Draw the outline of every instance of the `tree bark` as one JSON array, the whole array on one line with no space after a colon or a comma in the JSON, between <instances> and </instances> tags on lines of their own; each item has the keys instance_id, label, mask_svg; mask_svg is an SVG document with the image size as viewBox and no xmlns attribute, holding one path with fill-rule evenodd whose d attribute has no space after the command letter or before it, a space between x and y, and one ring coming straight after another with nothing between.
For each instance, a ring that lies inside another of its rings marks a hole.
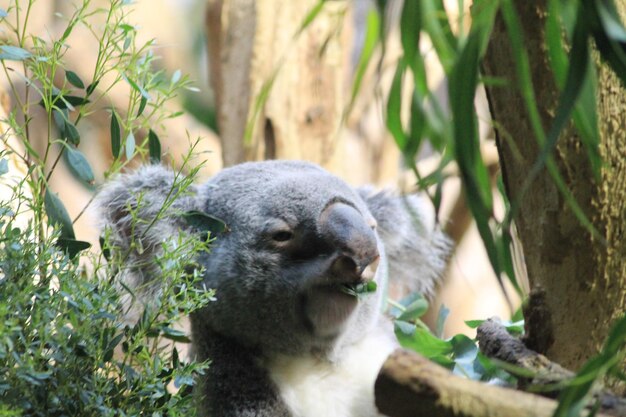
<instances>
[{"instance_id":1,"label":"tree bark","mask_svg":"<svg viewBox=\"0 0 626 417\"><path fill-rule=\"evenodd\" d=\"M326 2L307 28L299 32L308 14L318 2L314 0L297 1L209 0L207 22L211 76L216 95L219 131L222 143L224 165L228 166L248 160L269 159L308 159L341 174L343 159L339 131L348 79L347 66L349 47L343 38L349 25L346 21L348 1ZM245 141L246 129L252 129L252 135ZM268 96L264 102L259 102L259 94Z\"/></svg>"},{"instance_id":2,"label":"tree bark","mask_svg":"<svg viewBox=\"0 0 626 417\"><path fill-rule=\"evenodd\" d=\"M524 252L531 287L541 285L546 291L546 307L552 323L554 342L546 351L548 357L570 369L575 369L597 352L607 334L611 322L624 311L626 304L626 241L624 234L626 219L626 132L623 128L626 122L626 94L618 80L604 64L596 62L598 73L598 114L602 156L604 160L600 183L595 183L588 158L573 127L566 128L559 139L554 156L565 182L586 214L606 240L606 245L594 239L576 218L545 169L522 197L520 191L539 153L539 148L526 113L524 102L516 87L514 59L503 19L498 15L483 64L486 75L508 79L506 87L488 86L487 91L493 118L497 124L497 140L505 186L510 200L520 200L520 205L515 220ZM525 46L529 59L536 100L545 132L549 130L557 104L558 92L547 55L545 25L547 12L545 0L517 0L515 4L523 31ZM625 2L619 2L623 10Z\"/></svg>"},{"instance_id":3,"label":"tree bark","mask_svg":"<svg viewBox=\"0 0 626 417\"><path fill-rule=\"evenodd\" d=\"M375 384L376 405L380 412L390 417L419 417L424 416L455 417L551 417L557 405L556 401L530 394L466 379L452 375L449 371L411 351L397 350L388 358L380 372Z\"/></svg>"}]
</instances>

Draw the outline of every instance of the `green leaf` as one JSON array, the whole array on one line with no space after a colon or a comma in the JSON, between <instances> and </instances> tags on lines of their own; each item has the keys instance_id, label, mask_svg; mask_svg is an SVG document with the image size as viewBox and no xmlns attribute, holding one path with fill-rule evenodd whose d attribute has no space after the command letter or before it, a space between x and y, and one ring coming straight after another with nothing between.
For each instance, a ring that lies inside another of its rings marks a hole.
<instances>
[{"instance_id":1,"label":"green leaf","mask_svg":"<svg viewBox=\"0 0 626 417\"><path fill-rule=\"evenodd\" d=\"M348 107L348 112L353 106L364 76L376 46L380 43L380 28L381 24L379 15L374 9L368 13L366 21L366 30L364 42L360 57L355 72L351 95Z\"/></svg>"},{"instance_id":2,"label":"green leaf","mask_svg":"<svg viewBox=\"0 0 626 417\"><path fill-rule=\"evenodd\" d=\"M3 175L9 172L8 161L6 158L2 158L1 160L0 158L0 175Z\"/></svg>"},{"instance_id":3,"label":"green leaf","mask_svg":"<svg viewBox=\"0 0 626 417\"><path fill-rule=\"evenodd\" d=\"M422 7L422 17L423 27L425 31L429 36L445 72L448 73L455 60L457 55L455 43L456 39L453 34L450 27L445 9L442 0L421 0L416 2L420 3Z\"/></svg>"},{"instance_id":4,"label":"green leaf","mask_svg":"<svg viewBox=\"0 0 626 417\"><path fill-rule=\"evenodd\" d=\"M537 105L531 75L529 59L522 41L522 29L512 0L501 0L501 10L515 59L516 72L519 90L524 100L529 120L538 143L543 147L546 142L546 137ZM593 237L604 243L604 239L587 217L569 189L566 185L552 156L548 155L546 162L547 169L556 186L566 201L569 207L582 225L587 229ZM516 213L519 206L519 198L524 196L531 183L526 178L518 197L511 204L511 209L507 217L512 218ZM593 20L593 14L588 18Z\"/></svg>"},{"instance_id":5,"label":"green leaf","mask_svg":"<svg viewBox=\"0 0 626 417\"><path fill-rule=\"evenodd\" d=\"M204 232L209 232L211 236L214 236L221 233L226 232L229 230L225 222L220 219L199 211L194 210L183 213L183 217L188 224L198 230Z\"/></svg>"},{"instance_id":6,"label":"green leaf","mask_svg":"<svg viewBox=\"0 0 626 417\"><path fill-rule=\"evenodd\" d=\"M86 90L87 95L91 95L93 92L97 87L100 81L101 80L97 80L89 85Z\"/></svg>"},{"instance_id":7,"label":"green leaf","mask_svg":"<svg viewBox=\"0 0 626 417\"><path fill-rule=\"evenodd\" d=\"M32 57L32 53L22 48L14 46L6 45L0 45L0 60L22 61Z\"/></svg>"},{"instance_id":8,"label":"green leaf","mask_svg":"<svg viewBox=\"0 0 626 417\"><path fill-rule=\"evenodd\" d=\"M152 163L156 163L160 162L161 158L161 144L159 139L155 132L150 128L148 137L149 139L149 151L150 159Z\"/></svg>"},{"instance_id":9,"label":"green leaf","mask_svg":"<svg viewBox=\"0 0 626 417\"><path fill-rule=\"evenodd\" d=\"M111 133L111 144L113 156L114 158L118 158L120 156L121 146L121 132L119 123L116 115L114 109L111 112L110 135Z\"/></svg>"},{"instance_id":10,"label":"green leaf","mask_svg":"<svg viewBox=\"0 0 626 417\"><path fill-rule=\"evenodd\" d=\"M437 317L436 326L436 334L438 337L442 337L444 332L444 328L445 322L450 312L450 310L442 303L439 310Z\"/></svg>"},{"instance_id":11,"label":"green leaf","mask_svg":"<svg viewBox=\"0 0 626 417\"><path fill-rule=\"evenodd\" d=\"M376 292L377 288L377 283L373 281L369 281L365 283L354 284L348 285L350 284L343 284L340 289L345 293L357 297L362 297L362 296Z\"/></svg>"},{"instance_id":12,"label":"green leaf","mask_svg":"<svg viewBox=\"0 0 626 417\"><path fill-rule=\"evenodd\" d=\"M566 77L565 85L559 99L559 102L553 122L539 156L530 171L529 177L534 179L543 169L549 156L553 152L560 134L568 121L587 77L589 65L588 36L585 20L586 17L582 8L580 8L575 27L572 42L572 47L569 56L569 65ZM599 171L600 163L600 159L598 146L598 142L589 156L594 160L594 165Z\"/></svg>"},{"instance_id":13,"label":"green leaf","mask_svg":"<svg viewBox=\"0 0 626 417\"><path fill-rule=\"evenodd\" d=\"M65 157L71 172L77 178L82 182L89 185L93 185L95 180L93 172L88 161L84 155L79 150L74 148L71 146L66 146Z\"/></svg>"},{"instance_id":14,"label":"green leaf","mask_svg":"<svg viewBox=\"0 0 626 417\"><path fill-rule=\"evenodd\" d=\"M455 368L453 372L458 375L462 375L472 379L480 379L480 376L474 370L474 362L476 359L479 350L475 342L468 337L462 334L457 334L449 340L453 351L452 355L455 363Z\"/></svg>"},{"instance_id":15,"label":"green leaf","mask_svg":"<svg viewBox=\"0 0 626 417\"><path fill-rule=\"evenodd\" d=\"M453 348L450 342L444 341L434 336L428 330L417 327L412 336L408 336L402 332L396 331L396 335L402 346L415 351L430 359L440 356L445 356L449 355L453 352Z\"/></svg>"},{"instance_id":16,"label":"green leaf","mask_svg":"<svg viewBox=\"0 0 626 417\"><path fill-rule=\"evenodd\" d=\"M67 252L69 259L75 259L76 255L85 250L90 248L91 244L87 242L73 239L63 238L62 237L57 240L56 245L60 247L63 251Z\"/></svg>"},{"instance_id":17,"label":"green leaf","mask_svg":"<svg viewBox=\"0 0 626 417\"><path fill-rule=\"evenodd\" d=\"M135 139L134 134L130 131L127 137L126 136L125 145L125 155L128 160L132 159L134 155L136 142Z\"/></svg>"},{"instance_id":18,"label":"green leaf","mask_svg":"<svg viewBox=\"0 0 626 417\"><path fill-rule=\"evenodd\" d=\"M67 109L73 111L77 107L86 104L91 101L85 97L69 95L53 94L52 97L52 102L57 109L63 110ZM39 104L45 107L45 103L42 99Z\"/></svg>"},{"instance_id":19,"label":"green leaf","mask_svg":"<svg viewBox=\"0 0 626 417\"><path fill-rule=\"evenodd\" d=\"M407 144L407 138L404 132L401 119L402 97L402 81L404 73L404 65L400 62L398 62L390 90L387 105L387 115L386 122L388 130L389 130L401 151L405 151Z\"/></svg>"},{"instance_id":20,"label":"green leaf","mask_svg":"<svg viewBox=\"0 0 626 417\"><path fill-rule=\"evenodd\" d=\"M486 321L487 320L468 320L464 322L467 326L473 329L478 328L482 323Z\"/></svg>"},{"instance_id":21,"label":"green leaf","mask_svg":"<svg viewBox=\"0 0 626 417\"><path fill-rule=\"evenodd\" d=\"M326 1L327 0L319 0L311 9L307 14L302 20L298 29L295 36L297 36L307 28L314 20L319 14L322 10Z\"/></svg>"},{"instance_id":22,"label":"green leaf","mask_svg":"<svg viewBox=\"0 0 626 417\"><path fill-rule=\"evenodd\" d=\"M181 79L182 73L180 69L177 69L173 74L171 78L171 83L174 84L178 82Z\"/></svg>"},{"instance_id":23,"label":"green leaf","mask_svg":"<svg viewBox=\"0 0 626 417\"><path fill-rule=\"evenodd\" d=\"M74 145L79 145L80 143L80 134L77 129L75 125L68 120L65 123L63 134L64 138L65 138L71 143Z\"/></svg>"},{"instance_id":24,"label":"green leaf","mask_svg":"<svg viewBox=\"0 0 626 417\"><path fill-rule=\"evenodd\" d=\"M60 227L61 233L61 237L67 239L75 239L75 236L71 219L61 200L47 188L46 190L44 200L45 208L50 224Z\"/></svg>"},{"instance_id":25,"label":"green leaf","mask_svg":"<svg viewBox=\"0 0 626 417\"><path fill-rule=\"evenodd\" d=\"M123 77L129 84L134 90L140 93L142 97L146 98L149 101L150 97L148 93L144 88L140 86L134 81L123 74Z\"/></svg>"},{"instance_id":26,"label":"green leaf","mask_svg":"<svg viewBox=\"0 0 626 417\"><path fill-rule=\"evenodd\" d=\"M474 99L478 78L478 66L480 34L476 32L471 32L458 60L454 65L449 78L449 97L453 118L454 153L461 173L469 207L475 219L478 230L483 241L492 267L502 287L501 265L494 237L489 224L492 214L492 205L491 186L486 168L480 154L476 115L474 107Z\"/></svg>"},{"instance_id":27,"label":"green leaf","mask_svg":"<svg viewBox=\"0 0 626 417\"><path fill-rule=\"evenodd\" d=\"M146 98L142 96L140 102L139 108L137 112L137 117L139 117L143 112L145 108L147 103L147 99Z\"/></svg>"},{"instance_id":28,"label":"green leaf","mask_svg":"<svg viewBox=\"0 0 626 417\"><path fill-rule=\"evenodd\" d=\"M427 312L429 305L428 301L425 298L421 297L406 307L406 309L398 318L399 320L406 321L410 321L421 317Z\"/></svg>"},{"instance_id":29,"label":"green leaf","mask_svg":"<svg viewBox=\"0 0 626 417\"><path fill-rule=\"evenodd\" d=\"M161 330L163 337L174 341L186 343L190 343L190 340L186 333L180 330L175 329L168 327L162 327Z\"/></svg>"},{"instance_id":30,"label":"green leaf","mask_svg":"<svg viewBox=\"0 0 626 417\"><path fill-rule=\"evenodd\" d=\"M422 25L421 6L419 1L405 1L403 6L400 23L400 32L401 42L406 63L415 71L414 66L423 61L421 56L419 47Z\"/></svg>"},{"instance_id":31,"label":"green leaf","mask_svg":"<svg viewBox=\"0 0 626 417\"><path fill-rule=\"evenodd\" d=\"M73 85L78 88L82 89L86 88L83 82L80 78L75 72L68 70L65 71L66 79Z\"/></svg>"}]
</instances>

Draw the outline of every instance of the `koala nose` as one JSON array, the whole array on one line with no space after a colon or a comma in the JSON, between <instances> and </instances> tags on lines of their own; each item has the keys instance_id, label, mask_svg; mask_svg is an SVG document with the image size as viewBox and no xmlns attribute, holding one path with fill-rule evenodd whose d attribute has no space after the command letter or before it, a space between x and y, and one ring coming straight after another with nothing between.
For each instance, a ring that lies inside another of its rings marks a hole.
<instances>
[{"instance_id":1,"label":"koala nose","mask_svg":"<svg viewBox=\"0 0 626 417\"><path fill-rule=\"evenodd\" d=\"M339 275L356 274L362 276L367 267L376 263L379 257L376 235L364 217L355 208L343 203L334 203L324 209L320 217L320 230L323 237L340 255L333 263L331 270Z\"/></svg>"}]
</instances>

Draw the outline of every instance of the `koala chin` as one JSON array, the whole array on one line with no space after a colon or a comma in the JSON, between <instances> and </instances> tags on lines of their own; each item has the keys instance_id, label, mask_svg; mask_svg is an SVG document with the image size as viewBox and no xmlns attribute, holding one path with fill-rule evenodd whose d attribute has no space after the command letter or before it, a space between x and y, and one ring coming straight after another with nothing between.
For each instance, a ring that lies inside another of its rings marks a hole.
<instances>
[{"instance_id":1,"label":"koala chin","mask_svg":"<svg viewBox=\"0 0 626 417\"><path fill-rule=\"evenodd\" d=\"M133 173L122 175L104 186L96 199L103 227L109 229L114 246L132 253L118 278L131 287L156 285L163 280L153 260L164 240L182 233L194 233L181 214L193 209L224 220L228 229L216 237L210 251L195 260L204 267L203 286L215 289L217 300L190 317L195 355L201 360L211 359L212 364L197 386L200 414L215 417L277 416L302 417L357 417L378 416L373 397L374 381L384 360L398 346L391 321L382 314L388 276L410 289L429 295L446 264L449 242L436 226L431 208L417 196L402 197L368 188L354 188L314 164L292 161L272 161L241 164L224 170L202 185L195 185L168 207L164 216L153 222L175 181L174 173L160 166L146 166ZM372 281L376 282L378 290L357 296L345 290ZM141 239L142 253L132 252L132 237ZM137 207L140 221L133 222L128 207Z\"/></svg>"}]
</instances>

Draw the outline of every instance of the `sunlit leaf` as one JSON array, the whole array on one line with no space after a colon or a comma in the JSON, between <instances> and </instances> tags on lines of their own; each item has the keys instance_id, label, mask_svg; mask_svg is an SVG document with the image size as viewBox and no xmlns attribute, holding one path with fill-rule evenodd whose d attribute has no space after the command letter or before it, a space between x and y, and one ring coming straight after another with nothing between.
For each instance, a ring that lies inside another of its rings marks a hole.
<instances>
[{"instance_id":1,"label":"sunlit leaf","mask_svg":"<svg viewBox=\"0 0 626 417\"><path fill-rule=\"evenodd\" d=\"M2 158L1 160L0 158L0 175L4 175L4 174L8 173L9 169L8 165L8 161L6 158Z\"/></svg>"},{"instance_id":2,"label":"sunlit leaf","mask_svg":"<svg viewBox=\"0 0 626 417\"><path fill-rule=\"evenodd\" d=\"M136 141L133 133L131 132L130 131L126 138L125 143L125 155L128 160L132 159L134 155L135 151Z\"/></svg>"},{"instance_id":3,"label":"sunlit leaf","mask_svg":"<svg viewBox=\"0 0 626 417\"><path fill-rule=\"evenodd\" d=\"M22 48L14 46L8 45L0 45L0 60L22 61L32 57L32 53Z\"/></svg>"}]
</instances>

